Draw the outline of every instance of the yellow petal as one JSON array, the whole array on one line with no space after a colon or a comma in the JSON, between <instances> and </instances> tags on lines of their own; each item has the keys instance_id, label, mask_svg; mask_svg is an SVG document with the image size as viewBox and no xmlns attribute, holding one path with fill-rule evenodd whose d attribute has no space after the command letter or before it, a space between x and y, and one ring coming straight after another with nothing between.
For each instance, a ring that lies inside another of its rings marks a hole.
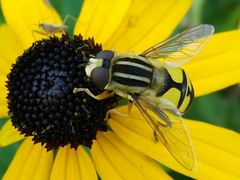
<instances>
[{"instance_id":1,"label":"yellow petal","mask_svg":"<svg viewBox=\"0 0 240 180\"><path fill-rule=\"evenodd\" d=\"M108 179L121 180L122 178L119 172L114 167L109 160L101 147L98 143L98 141L95 141L91 149L92 158L96 169L99 175L102 179Z\"/></svg>"},{"instance_id":2,"label":"yellow petal","mask_svg":"<svg viewBox=\"0 0 240 180\"><path fill-rule=\"evenodd\" d=\"M7 103L5 97L5 95L3 99L2 94L1 92L0 94L0 116L1 118L6 117L8 117L8 110Z\"/></svg>"},{"instance_id":3,"label":"yellow petal","mask_svg":"<svg viewBox=\"0 0 240 180\"><path fill-rule=\"evenodd\" d=\"M96 180L97 178L96 172L94 168L93 164L89 156L83 148L83 147L79 146L77 150L77 151L69 146L71 145L69 145L62 148L59 148L53 167L51 175L51 179L61 180L61 179L65 180L66 179L72 180L73 179L83 179L83 180L87 179L92 180Z\"/></svg>"},{"instance_id":4,"label":"yellow petal","mask_svg":"<svg viewBox=\"0 0 240 180\"><path fill-rule=\"evenodd\" d=\"M80 169L81 175L81 179L85 180L86 179L93 180L98 179L97 176L95 168L93 165L93 163L89 156L83 148L84 147L79 147L77 151L78 160L81 164Z\"/></svg>"},{"instance_id":5,"label":"yellow petal","mask_svg":"<svg viewBox=\"0 0 240 180\"><path fill-rule=\"evenodd\" d=\"M107 156L109 160L115 161L115 160L122 166L119 171L121 171L126 174L125 175L121 175L127 179L136 179L136 177L130 177L134 174L132 173L137 170L143 177L143 179L172 179L169 176L156 162L142 154L136 151L126 144L118 137L113 133L112 132L102 133L102 132L98 134L98 138L97 141L101 141L99 144L102 144L102 140L103 142L104 141L103 145L101 145L102 148L107 149L106 152L106 156ZM128 160L121 162L123 163L122 165L120 161L117 161L114 156L123 156ZM134 166L134 171L130 170L126 171L123 171L128 168L126 164L127 164L130 163ZM113 154L117 149L117 153L119 154ZM131 172L130 174L125 172ZM112 151L113 148L115 151ZM104 172L107 173L109 172Z\"/></svg>"},{"instance_id":6,"label":"yellow petal","mask_svg":"<svg viewBox=\"0 0 240 180\"><path fill-rule=\"evenodd\" d=\"M97 139L97 143L102 152L109 162L112 167L118 172L120 177L124 179L144 179L144 177L142 173L129 161L127 157L122 154L121 153L114 145L110 142L100 133L98 133ZM102 163L101 167L105 169L100 171L99 173L103 180L108 178L104 177L103 171L105 171L105 175L107 173L111 174L111 170L110 172ZM94 163L95 161L95 157L99 154L94 154L93 157ZM99 170L99 166L97 166L97 170ZM127 173L130 172L132 173Z\"/></svg>"},{"instance_id":7,"label":"yellow petal","mask_svg":"<svg viewBox=\"0 0 240 180\"><path fill-rule=\"evenodd\" d=\"M220 127L215 126L202 122L198 121L186 120L186 123L191 131L191 135L197 151L199 155L199 159L210 166L214 166L218 164L217 168L221 169L222 171L231 172L239 177L240 177L240 172L236 169L240 168L239 162L240 160L240 150L239 152L240 144L240 134Z\"/></svg>"},{"instance_id":8,"label":"yellow petal","mask_svg":"<svg viewBox=\"0 0 240 180\"><path fill-rule=\"evenodd\" d=\"M37 37L37 33L33 33L33 29L36 30L40 30L38 26L39 23L50 23L61 24L61 22L60 18L55 10L50 6L42 0L28 1L30 0L14 0L10 1L6 0L2 0L1 3L4 16L7 23L12 30L16 34L17 38L16 40L22 42L24 49L29 47L34 40L36 39L33 34Z\"/></svg>"},{"instance_id":9,"label":"yellow petal","mask_svg":"<svg viewBox=\"0 0 240 180\"><path fill-rule=\"evenodd\" d=\"M116 31L108 40L107 42L103 44L104 49L115 49L118 51L124 51L133 50L137 52L140 52L167 38L172 32L186 13L189 8L191 4L191 0L180 1L176 0L157 0L159 1L153 0L142 1L133 1L132 2L127 12L118 27Z\"/></svg>"},{"instance_id":10,"label":"yellow petal","mask_svg":"<svg viewBox=\"0 0 240 180\"><path fill-rule=\"evenodd\" d=\"M34 145L31 139L32 138L27 138L22 144L19 148L14 158L3 177L3 180L10 180L14 179L25 180L36 180L49 179L52 166L53 162L53 151L47 152L45 148L43 148L40 144L36 144Z\"/></svg>"},{"instance_id":11,"label":"yellow petal","mask_svg":"<svg viewBox=\"0 0 240 180\"><path fill-rule=\"evenodd\" d=\"M20 44L17 42L15 34L12 31L5 23L4 25L0 25L0 37L1 41L0 46L0 65L0 71L1 75L2 73L6 74L9 73L11 65L11 64L15 62L17 56L21 54L19 53L22 53L22 49L21 44Z\"/></svg>"},{"instance_id":12,"label":"yellow petal","mask_svg":"<svg viewBox=\"0 0 240 180\"><path fill-rule=\"evenodd\" d=\"M12 33L10 28L6 25L1 25L0 28L0 38L2 43L0 43L0 117L6 117L8 116L7 101L6 97L7 95L7 90L5 86L6 85L7 75L10 71L11 65L14 61L15 63L16 58L19 54L21 52L21 48L20 44L17 44L15 35ZM7 41L7 46L6 44Z\"/></svg>"},{"instance_id":13,"label":"yellow petal","mask_svg":"<svg viewBox=\"0 0 240 180\"><path fill-rule=\"evenodd\" d=\"M238 146L239 148L240 144L239 137L240 137L239 133L220 127L211 125L203 122L197 121L187 120L186 123L191 132L191 136L194 137L200 141L210 141L213 146L219 147L219 149L223 149L224 151L228 151L232 153L233 154L240 156L240 152ZM221 145L225 142L228 142L223 146ZM211 136L208 135L211 134Z\"/></svg>"},{"instance_id":14,"label":"yellow petal","mask_svg":"<svg viewBox=\"0 0 240 180\"><path fill-rule=\"evenodd\" d=\"M7 75L4 73L0 73L0 90L1 96L2 96L6 95L6 92L7 90L5 86L6 84L7 79ZM1 92L6 91L4 93Z\"/></svg>"},{"instance_id":15,"label":"yellow petal","mask_svg":"<svg viewBox=\"0 0 240 180\"><path fill-rule=\"evenodd\" d=\"M6 86L5 88L7 78L6 76L10 71L11 65L14 61L15 63L16 58L20 53L22 51L21 49L21 45L19 44L17 44L16 37L9 27L6 25L1 25L0 28L0 38L2 43L0 43L0 117L7 117L8 113L6 112L8 111L7 106L7 101L6 97L7 95L7 91ZM7 41L7 46L6 44Z\"/></svg>"},{"instance_id":16,"label":"yellow petal","mask_svg":"<svg viewBox=\"0 0 240 180\"><path fill-rule=\"evenodd\" d=\"M0 118L4 117L8 117L8 112L7 101L6 97L7 95L7 91L5 90L1 92L1 89L0 91Z\"/></svg>"},{"instance_id":17,"label":"yellow petal","mask_svg":"<svg viewBox=\"0 0 240 180\"><path fill-rule=\"evenodd\" d=\"M3 117L7 117L8 115L8 109L6 104L5 103L3 104L0 103L0 117L2 118Z\"/></svg>"},{"instance_id":18,"label":"yellow petal","mask_svg":"<svg viewBox=\"0 0 240 180\"><path fill-rule=\"evenodd\" d=\"M134 108L133 112L133 117L129 118L125 118L120 116L116 114L111 114L112 119L109 122L114 132L125 142L137 150L173 169L188 176L198 179L235 179L240 176L240 171L239 173L240 165L240 157L238 149L240 148L240 140L239 142L240 135L232 131L204 123L195 122L187 120L185 121L187 125L189 125L190 134L192 135L193 144L195 148L198 159L198 170L195 172L191 172L185 169L174 160L172 156L168 153L162 143L155 143L153 139L153 131L149 126L143 119L137 110ZM126 107L124 108L118 108L123 112L127 111Z\"/></svg>"},{"instance_id":19,"label":"yellow petal","mask_svg":"<svg viewBox=\"0 0 240 180\"><path fill-rule=\"evenodd\" d=\"M240 60L239 62L240 56L240 30L232 31L217 34L213 36L202 52L183 67L187 72L192 80L195 91L196 96L199 96L219 90L240 82Z\"/></svg>"},{"instance_id":20,"label":"yellow petal","mask_svg":"<svg viewBox=\"0 0 240 180\"><path fill-rule=\"evenodd\" d=\"M83 3L83 7L82 7L80 16L75 27L74 34L82 34L84 38L93 37L97 41L95 42L103 43L112 35L117 28L129 7L131 0L119 0L111 1L89 0L85 0Z\"/></svg>"},{"instance_id":21,"label":"yellow petal","mask_svg":"<svg viewBox=\"0 0 240 180\"><path fill-rule=\"evenodd\" d=\"M8 115L7 101L6 96L7 98L7 90L5 86L6 83L5 83L7 79L6 76L7 75L1 75L0 73L0 117L7 117Z\"/></svg>"},{"instance_id":22,"label":"yellow petal","mask_svg":"<svg viewBox=\"0 0 240 180\"><path fill-rule=\"evenodd\" d=\"M13 126L10 120L8 120L4 125L0 131L0 147L6 146L10 144L14 143L23 139L24 137L24 136L19 134L21 133L15 128Z\"/></svg>"}]
</instances>

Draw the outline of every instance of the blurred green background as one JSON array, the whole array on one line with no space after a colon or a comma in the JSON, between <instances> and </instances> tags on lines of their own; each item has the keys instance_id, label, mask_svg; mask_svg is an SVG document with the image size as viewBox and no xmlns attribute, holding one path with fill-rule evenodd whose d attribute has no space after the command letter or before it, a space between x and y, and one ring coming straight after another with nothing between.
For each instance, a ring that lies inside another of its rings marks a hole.
<instances>
[{"instance_id":1,"label":"blurred green background","mask_svg":"<svg viewBox=\"0 0 240 180\"><path fill-rule=\"evenodd\" d=\"M196 98L193 103L190 109L184 117L200 120L204 120L206 122L214 124L240 132L240 85L235 85L224 90L200 97ZM240 27L240 0L194 0L193 5L187 16L183 20L177 29L175 33L180 31L190 26L202 23L206 23L214 25L216 29L216 32L220 32L225 31L236 29ZM78 17L82 4L82 0L51 0L52 4L57 10L63 19L68 14L74 17ZM0 149L0 180L3 175L10 162L14 155L16 150L20 143L16 143L14 144ZM191 179L181 175L173 171L169 171L170 175L175 179ZM0 23L4 23L4 19L0 10ZM0 128L6 120L0 120ZM72 29L74 22L68 22L71 24L68 24Z\"/></svg>"}]
</instances>

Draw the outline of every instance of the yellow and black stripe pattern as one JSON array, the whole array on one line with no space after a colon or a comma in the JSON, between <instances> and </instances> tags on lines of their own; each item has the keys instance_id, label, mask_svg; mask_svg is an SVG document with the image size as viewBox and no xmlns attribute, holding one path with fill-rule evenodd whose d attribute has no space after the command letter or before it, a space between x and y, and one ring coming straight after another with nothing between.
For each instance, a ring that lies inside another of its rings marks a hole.
<instances>
[{"instance_id":1,"label":"yellow and black stripe pattern","mask_svg":"<svg viewBox=\"0 0 240 180\"><path fill-rule=\"evenodd\" d=\"M177 68L164 67L164 81L163 85L159 90L157 94L158 97L162 97L167 99L171 101L174 105L175 104L179 111L183 113L188 109L191 104L194 97L194 90L191 82L183 69Z\"/></svg>"},{"instance_id":2,"label":"yellow and black stripe pattern","mask_svg":"<svg viewBox=\"0 0 240 180\"><path fill-rule=\"evenodd\" d=\"M122 86L127 86L130 91L130 92L134 92L135 88L136 87L144 89L149 88L151 84L153 72L153 67L151 64L136 58L124 57L126 58L121 58L114 62L113 66L112 67L112 75L111 80L115 82L114 83L119 85Z\"/></svg>"}]
</instances>

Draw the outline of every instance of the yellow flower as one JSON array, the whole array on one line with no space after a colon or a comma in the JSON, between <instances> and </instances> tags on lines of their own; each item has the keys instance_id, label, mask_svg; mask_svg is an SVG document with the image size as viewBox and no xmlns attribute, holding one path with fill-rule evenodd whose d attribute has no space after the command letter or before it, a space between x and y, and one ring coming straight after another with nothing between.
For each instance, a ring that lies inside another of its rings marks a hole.
<instances>
[{"instance_id":1,"label":"yellow flower","mask_svg":"<svg viewBox=\"0 0 240 180\"><path fill-rule=\"evenodd\" d=\"M39 144L34 144L31 137L24 138L12 125L9 119L0 131L0 146L5 146L18 141L24 139L6 173L2 179L98 179L97 174L103 179L172 179L161 167L159 162L174 170L193 178L200 179L236 179L240 177L240 147L239 134L229 130L204 123L199 121L185 120L191 134L198 158L198 170L194 172L188 171L178 164L160 143L156 144L152 139L152 130L134 107L131 118L125 118L116 114L111 114L111 118L108 123L112 130L105 132L99 131L91 149L87 152L85 147L81 146L76 150L67 145L58 149L55 155L53 150L47 152L45 148ZM135 1L125 0L109 1L85 0L73 34L82 34L84 38L94 37L95 41L102 43L104 49L115 49L119 52L129 50L140 52L153 45L167 38L172 32L192 4L190 0L180 1L176 0L160 1ZM18 0L2 0L1 3L6 23L0 26L0 56L1 60L0 73L0 117L7 117L8 113L6 96L8 91L5 87L6 76L10 71L11 66L19 55L35 41L30 24L35 24L47 17L59 17L54 9L41 0L30 1ZM183 67L189 75L195 89L196 97L216 91L240 82L240 61L239 44L240 31L237 30L214 35L201 53ZM122 106L119 111L126 112L126 107ZM61 23L60 17L53 23Z\"/></svg>"}]
</instances>

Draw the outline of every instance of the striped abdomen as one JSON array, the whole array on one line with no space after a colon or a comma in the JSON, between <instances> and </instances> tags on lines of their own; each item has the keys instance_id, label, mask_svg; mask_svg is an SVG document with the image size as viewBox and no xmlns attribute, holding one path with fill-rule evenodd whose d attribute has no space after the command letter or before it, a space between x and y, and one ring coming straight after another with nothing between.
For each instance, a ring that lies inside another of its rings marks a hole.
<instances>
[{"instance_id":1,"label":"striped abdomen","mask_svg":"<svg viewBox=\"0 0 240 180\"><path fill-rule=\"evenodd\" d=\"M117 60L116 60L112 66L111 79L111 84L114 88L122 90L127 93L139 93L149 88L152 80L153 70L153 66L145 60L134 58L125 57Z\"/></svg>"},{"instance_id":2,"label":"striped abdomen","mask_svg":"<svg viewBox=\"0 0 240 180\"><path fill-rule=\"evenodd\" d=\"M190 80L183 69L177 68L164 67L162 72L164 75L164 80L163 84L159 90L157 91L157 95L158 97L162 97L167 99L175 105L181 113L183 113L188 109L191 104L194 97L194 90L192 84Z\"/></svg>"}]
</instances>

